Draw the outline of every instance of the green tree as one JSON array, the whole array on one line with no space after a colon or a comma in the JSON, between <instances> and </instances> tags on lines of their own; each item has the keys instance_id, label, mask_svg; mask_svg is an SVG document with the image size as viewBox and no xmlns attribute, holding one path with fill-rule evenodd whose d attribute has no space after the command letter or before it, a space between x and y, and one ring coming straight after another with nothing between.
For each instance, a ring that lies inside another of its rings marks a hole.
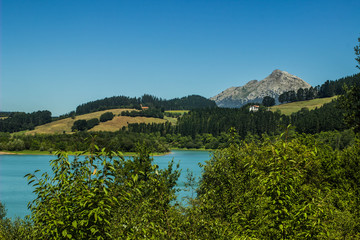
<instances>
[{"instance_id":1,"label":"green tree","mask_svg":"<svg viewBox=\"0 0 360 240\"><path fill-rule=\"evenodd\" d=\"M297 91L297 101L301 101L305 100L305 95L306 97L305 93L305 90L303 88L299 88Z\"/></svg>"},{"instance_id":2,"label":"green tree","mask_svg":"<svg viewBox=\"0 0 360 240\"><path fill-rule=\"evenodd\" d=\"M85 120L79 120L75 121L71 129L73 130L71 131L75 131L75 130L79 131L83 131L87 130L87 121Z\"/></svg>"},{"instance_id":3,"label":"green tree","mask_svg":"<svg viewBox=\"0 0 360 240\"><path fill-rule=\"evenodd\" d=\"M339 103L341 108L345 109L344 119L347 124L352 127L353 127L355 132L360 132L360 79L357 79L357 83L353 85L350 87L344 86L345 93L341 96L339 98ZM359 45L355 46L354 51L355 49L355 54L357 57L355 58L358 63L357 67L360 69L360 37L359 39L358 37Z\"/></svg>"},{"instance_id":4,"label":"green tree","mask_svg":"<svg viewBox=\"0 0 360 240\"><path fill-rule=\"evenodd\" d=\"M51 162L54 177L46 173L39 180L35 174L26 174L30 184L34 182L36 198L29 206L32 213L31 218L34 224L34 228L33 237L37 239L112 239L110 229L111 225L109 221L113 214L113 210L116 206L118 200L109 193L109 186L113 181L113 175L114 169L112 163L105 160L106 156L112 158L112 156L107 155L103 151L86 157L84 161L80 161L77 155L71 163L65 153L59 153L57 158Z\"/></svg>"},{"instance_id":5,"label":"green tree","mask_svg":"<svg viewBox=\"0 0 360 240\"><path fill-rule=\"evenodd\" d=\"M162 169L152 163L149 148L139 144L138 148L139 154L132 159L125 159L120 153L106 152L103 148L100 152L98 147L94 146L91 155L87 156L82 161L78 155L71 162L65 153L58 153L58 158L51 162L53 174L44 173L38 178L38 170L33 174L26 174L29 184L33 184L35 188L36 199L30 203L29 207L32 213L30 217L33 223L32 239L141 239L145 238L154 239L170 239L177 231L175 221L179 213L171 203L176 199L175 192L175 185L180 173L172 167L174 162L170 162L168 168Z\"/></svg>"},{"instance_id":6,"label":"green tree","mask_svg":"<svg viewBox=\"0 0 360 240\"><path fill-rule=\"evenodd\" d=\"M356 86L356 84L349 88L345 85L344 87L345 93L338 98L339 104L339 106L345 110L344 117L345 122L351 127L353 127L356 133L360 132L360 85Z\"/></svg>"},{"instance_id":7,"label":"green tree","mask_svg":"<svg viewBox=\"0 0 360 240\"><path fill-rule=\"evenodd\" d=\"M355 59L358 63L359 65L357 65L357 69L358 67L360 70L360 36L358 39L359 45L355 46L354 49L356 57Z\"/></svg>"},{"instance_id":8,"label":"green tree","mask_svg":"<svg viewBox=\"0 0 360 240\"><path fill-rule=\"evenodd\" d=\"M87 125L87 129L90 129L94 127L99 124L99 119L95 118L91 119L86 121Z\"/></svg>"},{"instance_id":9,"label":"green tree","mask_svg":"<svg viewBox=\"0 0 360 240\"><path fill-rule=\"evenodd\" d=\"M275 105L275 100L274 98L269 96L265 96L263 99L262 104L267 107L269 107Z\"/></svg>"},{"instance_id":10,"label":"green tree","mask_svg":"<svg viewBox=\"0 0 360 240\"><path fill-rule=\"evenodd\" d=\"M100 122L105 122L113 119L114 118L114 114L111 112L106 112L100 116Z\"/></svg>"},{"instance_id":11,"label":"green tree","mask_svg":"<svg viewBox=\"0 0 360 240\"><path fill-rule=\"evenodd\" d=\"M218 231L225 228L231 235L230 239L244 237L251 237L261 239L313 239L326 238L327 231L325 227L327 210L323 198L329 193L321 175L321 165L322 153L315 147L312 139L298 138L288 141L286 135L276 141L265 138L260 142L244 142L236 143L236 137L231 138L229 147L215 153L213 158L204 167L204 171L198 192L197 206L193 209L193 215L197 214L196 210L202 213L199 217L198 222L204 221L209 224L220 223ZM199 228L205 227L198 224ZM329 151L325 147L324 152Z\"/></svg>"}]
</instances>

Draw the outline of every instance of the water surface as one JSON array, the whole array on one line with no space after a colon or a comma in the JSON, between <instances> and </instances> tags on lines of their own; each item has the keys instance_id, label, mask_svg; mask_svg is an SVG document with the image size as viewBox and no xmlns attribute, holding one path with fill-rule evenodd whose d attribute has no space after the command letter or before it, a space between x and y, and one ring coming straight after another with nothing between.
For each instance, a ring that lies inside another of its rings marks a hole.
<instances>
[{"instance_id":1,"label":"water surface","mask_svg":"<svg viewBox=\"0 0 360 240\"><path fill-rule=\"evenodd\" d=\"M27 208L27 203L36 197L32 192L34 187L28 185L27 179L23 177L26 174L31 173L40 168L41 173L46 172L51 173L51 168L49 162L57 157L56 156L50 155L0 155L0 201L5 204L7 211L7 217L22 217L31 213ZM154 163L160 166L158 168L166 168L169 162L173 159L175 164L179 162L182 173L178 181L178 185L181 191L178 194L178 199L180 200L187 196L194 196L194 192L188 192L184 191L184 182L186 181L187 169L190 169L193 173L195 177L201 176L201 170L198 164L203 163L210 158L210 153L206 151L191 151L175 150L167 155L154 157ZM71 155L68 159L72 159Z\"/></svg>"}]
</instances>

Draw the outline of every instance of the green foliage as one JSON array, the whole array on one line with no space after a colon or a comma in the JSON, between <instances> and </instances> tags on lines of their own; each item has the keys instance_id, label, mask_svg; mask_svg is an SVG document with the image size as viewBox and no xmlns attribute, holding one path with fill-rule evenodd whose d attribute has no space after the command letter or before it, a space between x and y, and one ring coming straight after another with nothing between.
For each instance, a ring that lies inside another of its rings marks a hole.
<instances>
[{"instance_id":1,"label":"green foliage","mask_svg":"<svg viewBox=\"0 0 360 240\"><path fill-rule=\"evenodd\" d=\"M30 236L35 239L109 239L170 238L175 228L170 222L175 220L171 216L179 214L171 203L175 198L175 186L180 172L174 169L173 162L170 162L167 169L159 169L157 165L152 164L153 159L149 155L149 148L142 145L138 146L139 155L132 159L126 159L119 153L101 151L95 146L96 152L82 160L77 156L70 162L66 153L58 153L58 158L51 162L53 174L43 173L39 178L36 170L34 174L26 174L28 180L35 188L36 199L28 205L32 212L31 219L33 223L33 228Z\"/></svg>"},{"instance_id":2,"label":"green foliage","mask_svg":"<svg viewBox=\"0 0 360 240\"><path fill-rule=\"evenodd\" d=\"M34 224L33 238L39 239L111 239L110 229L111 225L109 221L112 218L113 212L119 201L109 193L109 186L113 183L114 169L112 162L111 164L112 155L108 155L109 161L106 158L105 152L101 151L95 155L87 156L84 161L80 161L77 155L71 163L68 159L67 155L63 153L59 153L57 158L51 162L53 174L52 176L45 172L39 180L35 174L27 174L26 176L30 184L34 183L36 198L29 206L32 213L31 218Z\"/></svg>"},{"instance_id":3,"label":"green foliage","mask_svg":"<svg viewBox=\"0 0 360 240\"><path fill-rule=\"evenodd\" d=\"M321 107L313 110L302 109L299 111L291 115L291 124L295 126L297 132L302 133L307 133L314 134L319 133L323 131L331 131L336 130L341 131L347 129L347 127L344 123L343 116L344 110L337 107L337 102L333 100L332 102L325 104Z\"/></svg>"},{"instance_id":4,"label":"green foliage","mask_svg":"<svg viewBox=\"0 0 360 240\"><path fill-rule=\"evenodd\" d=\"M139 155L135 157L130 161L123 159L115 163L115 178L113 192L124 197L119 200L120 206L117 210L114 222L118 223L115 227L116 237L122 239L136 239L140 238L167 239L171 239L171 235L175 234L177 227L175 224L177 212L175 206L171 204L176 198L175 195L176 191L175 186L180 173L174 169L173 162L170 162L167 169L159 169L157 165L152 164L153 159L149 155L149 149L143 145L138 145Z\"/></svg>"},{"instance_id":5,"label":"green foliage","mask_svg":"<svg viewBox=\"0 0 360 240\"><path fill-rule=\"evenodd\" d=\"M358 38L358 41L359 45L355 46L354 49L356 57L355 59L358 63L359 65L357 65L357 69L358 67L360 70L360 38Z\"/></svg>"},{"instance_id":6,"label":"green foliage","mask_svg":"<svg viewBox=\"0 0 360 240\"><path fill-rule=\"evenodd\" d=\"M111 112L107 112L103 113L100 117L100 122L105 122L113 119L114 118L114 114Z\"/></svg>"},{"instance_id":7,"label":"green foliage","mask_svg":"<svg viewBox=\"0 0 360 240\"><path fill-rule=\"evenodd\" d=\"M147 106L154 109L171 110L188 110L202 108L216 108L216 103L213 101L201 96L197 95L191 95L184 97L180 98L176 98L168 100L162 99L145 93L142 97L138 98L132 98L124 96L116 96L102 99L86 103L79 105L76 109L76 114L79 115L92 112L103 110L119 108L133 108L141 110L140 104Z\"/></svg>"},{"instance_id":8,"label":"green foliage","mask_svg":"<svg viewBox=\"0 0 360 240\"><path fill-rule=\"evenodd\" d=\"M0 220L3 220L5 218L7 210L6 211L5 205L0 202Z\"/></svg>"},{"instance_id":9,"label":"green foliage","mask_svg":"<svg viewBox=\"0 0 360 240\"><path fill-rule=\"evenodd\" d=\"M266 138L259 142L232 142L229 147L215 153L213 159L204 166L204 171L198 192L198 197L191 210L192 216L197 216L198 222L219 223L219 229L226 229L232 238L283 239L338 239L342 236L353 239L359 237L356 232L358 224L354 224L359 216L353 208L358 209L358 202L353 202L357 193L356 187L359 183L357 173L359 165L352 165L346 173L341 173L343 168L340 163L347 165L342 157L338 158L331 148L324 145L318 145L312 137L299 136L290 140L286 140L288 136L284 135L276 141ZM352 197L342 197L344 184L348 184L350 180L344 179L339 182L339 175L349 177L355 181L351 191ZM342 210L337 207L339 199L347 200L346 205ZM356 150L352 155L354 164L360 160ZM342 224L344 219L353 223L351 224ZM202 228L199 223L197 227ZM354 171L349 172L350 168Z\"/></svg>"},{"instance_id":10,"label":"green foliage","mask_svg":"<svg viewBox=\"0 0 360 240\"><path fill-rule=\"evenodd\" d=\"M51 122L52 118L51 117L51 112L49 111L38 111L33 113L15 112L9 113L5 119L0 119L0 132L15 132L34 129L34 127L40 125Z\"/></svg>"},{"instance_id":11,"label":"green foliage","mask_svg":"<svg viewBox=\"0 0 360 240\"><path fill-rule=\"evenodd\" d=\"M99 124L99 119L95 118L88 120L79 120L75 121L71 129L73 132L76 131L83 131L88 130Z\"/></svg>"},{"instance_id":12,"label":"green foliage","mask_svg":"<svg viewBox=\"0 0 360 240\"><path fill-rule=\"evenodd\" d=\"M157 133L136 133L120 131L118 132L96 132L78 131L72 134L43 134L31 135L19 134L15 136L5 133L0 133L0 150L14 151L27 150L35 150L46 151L63 150L76 152L77 151L87 151L91 143L90 139L93 139L95 135L94 143L100 147L98 148L105 148L110 151L136 152L136 143L140 141L144 141L151 147L154 152L169 152L169 143L166 138L162 137Z\"/></svg>"},{"instance_id":13,"label":"green foliage","mask_svg":"<svg viewBox=\"0 0 360 240\"><path fill-rule=\"evenodd\" d=\"M16 219L13 221L10 219L6 218L6 210L5 205L0 202L0 239L5 240L18 240L29 239L32 229L31 223L27 220Z\"/></svg>"},{"instance_id":14,"label":"green foliage","mask_svg":"<svg viewBox=\"0 0 360 240\"><path fill-rule=\"evenodd\" d=\"M125 116L136 117L140 116L143 117L150 117L159 118L163 119L164 117L164 113L159 109L154 109L153 108L149 109L140 111L134 111L128 112L130 111L125 111L121 112L121 116Z\"/></svg>"},{"instance_id":15,"label":"green foliage","mask_svg":"<svg viewBox=\"0 0 360 240\"><path fill-rule=\"evenodd\" d=\"M73 131L85 131L87 128L87 121L85 120L79 120L75 121L71 129Z\"/></svg>"},{"instance_id":16,"label":"green foliage","mask_svg":"<svg viewBox=\"0 0 360 240\"><path fill-rule=\"evenodd\" d=\"M344 115L344 120L348 126L353 127L354 131L356 132L360 132L360 85L358 86L355 85L350 88L349 88L345 85L344 90L345 88L345 93L341 96L339 98L339 106L343 109L345 110Z\"/></svg>"},{"instance_id":17,"label":"green foliage","mask_svg":"<svg viewBox=\"0 0 360 240\"><path fill-rule=\"evenodd\" d=\"M95 118L89 120L87 120L86 124L87 122L87 129L91 129L97 125L99 124L99 119Z\"/></svg>"},{"instance_id":18,"label":"green foliage","mask_svg":"<svg viewBox=\"0 0 360 240\"><path fill-rule=\"evenodd\" d=\"M272 134L280 133L283 129L283 127L288 125L290 121L289 117L275 112L265 111L261 110L257 112L249 112L249 107L245 106L240 109L218 108L204 110L204 109L193 110L181 117L178 121L175 132L185 136L190 136L195 139L196 134L206 134L210 133L214 136L218 136L227 131L232 127L236 128L239 135L243 138L249 133L255 135L260 135L265 133Z\"/></svg>"},{"instance_id":19,"label":"green foliage","mask_svg":"<svg viewBox=\"0 0 360 240\"><path fill-rule=\"evenodd\" d=\"M269 107L275 105L275 99L269 96L265 96L263 99L262 104L267 107Z\"/></svg>"},{"instance_id":20,"label":"green foliage","mask_svg":"<svg viewBox=\"0 0 360 240\"><path fill-rule=\"evenodd\" d=\"M2 147L5 149L11 151L20 151L25 149L25 144L23 140L15 138L16 139L11 139L11 140L7 142L7 144Z\"/></svg>"},{"instance_id":21,"label":"green foliage","mask_svg":"<svg viewBox=\"0 0 360 240\"><path fill-rule=\"evenodd\" d=\"M346 84L344 87L344 93L339 99L339 106L345 110L344 117L345 122L350 126L353 127L355 132L360 132L360 74L356 74L358 75L355 78L355 83L357 83L349 87ZM360 64L360 38L358 38L359 45L355 46L354 49L356 57L356 61ZM360 69L359 65L356 66Z\"/></svg>"},{"instance_id":22,"label":"green foliage","mask_svg":"<svg viewBox=\"0 0 360 240\"><path fill-rule=\"evenodd\" d=\"M301 88L296 91L288 91L283 93L279 95L279 99L278 99L280 103L289 102L294 102L313 99L318 98L322 98L331 97L336 95L340 95L344 93L343 87L345 84L349 86L357 85L359 84L358 80L360 76L360 74L356 74L348 76L335 80L327 80L322 84L317 86L304 89ZM355 49L356 52L356 46Z\"/></svg>"}]
</instances>

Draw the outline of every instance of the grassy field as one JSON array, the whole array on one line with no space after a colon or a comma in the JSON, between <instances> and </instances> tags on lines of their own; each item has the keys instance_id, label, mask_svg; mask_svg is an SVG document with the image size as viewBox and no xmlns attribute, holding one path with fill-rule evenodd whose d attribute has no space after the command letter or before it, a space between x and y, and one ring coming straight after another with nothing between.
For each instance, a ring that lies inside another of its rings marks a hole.
<instances>
[{"instance_id":1,"label":"grassy field","mask_svg":"<svg viewBox=\"0 0 360 240\"><path fill-rule=\"evenodd\" d=\"M164 112L166 113L170 113L175 114L181 116L185 113L189 112L189 110L168 110ZM169 117L165 116L164 119L170 122L171 124L176 125L177 123L177 118L175 117Z\"/></svg>"},{"instance_id":2,"label":"grassy field","mask_svg":"<svg viewBox=\"0 0 360 240\"><path fill-rule=\"evenodd\" d=\"M76 120L89 120L93 118L97 118L99 119L102 114L106 112L112 112L115 116L113 120L101 123L89 131L117 131L123 127L128 125L130 123L161 123L167 121L163 119L151 118L139 117L117 116L123 111L133 111L136 109L110 109L112 110L107 110L76 116L73 120L72 118L68 118L56 121L36 127L33 131L27 131L26 134L44 134L67 133L72 133L71 128Z\"/></svg>"},{"instance_id":3,"label":"grassy field","mask_svg":"<svg viewBox=\"0 0 360 240\"><path fill-rule=\"evenodd\" d=\"M320 98L311 100L303 101L296 102L283 104L270 107L270 110L274 112L278 110L282 111L280 112L286 115L291 115L291 114L300 110L305 107L306 107L310 110L321 107L323 105L326 103L328 103L337 98L339 96L333 96L335 97L325 98Z\"/></svg>"},{"instance_id":4,"label":"grassy field","mask_svg":"<svg viewBox=\"0 0 360 240\"><path fill-rule=\"evenodd\" d=\"M185 113L189 112L189 110L166 110L168 111L164 111L166 112L178 114L182 114L181 115Z\"/></svg>"}]
</instances>

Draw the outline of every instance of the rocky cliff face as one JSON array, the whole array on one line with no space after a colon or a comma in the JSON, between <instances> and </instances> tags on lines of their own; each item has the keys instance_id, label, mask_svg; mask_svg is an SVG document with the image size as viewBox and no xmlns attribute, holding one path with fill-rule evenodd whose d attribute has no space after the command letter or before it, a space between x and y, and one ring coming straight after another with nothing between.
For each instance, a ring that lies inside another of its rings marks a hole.
<instances>
[{"instance_id":1,"label":"rocky cliff face","mask_svg":"<svg viewBox=\"0 0 360 240\"><path fill-rule=\"evenodd\" d=\"M277 103L278 96L286 91L292 90L296 91L300 88L309 88L312 86L300 78L290 74L287 72L279 70L274 70L269 76L264 79L260 81L255 80L249 81L246 85L238 87L233 87L229 88L217 95L211 98L210 99L215 101L219 107L240 107L248 103L253 102L262 102L262 99L266 96L270 96L275 98Z\"/></svg>"}]
</instances>

